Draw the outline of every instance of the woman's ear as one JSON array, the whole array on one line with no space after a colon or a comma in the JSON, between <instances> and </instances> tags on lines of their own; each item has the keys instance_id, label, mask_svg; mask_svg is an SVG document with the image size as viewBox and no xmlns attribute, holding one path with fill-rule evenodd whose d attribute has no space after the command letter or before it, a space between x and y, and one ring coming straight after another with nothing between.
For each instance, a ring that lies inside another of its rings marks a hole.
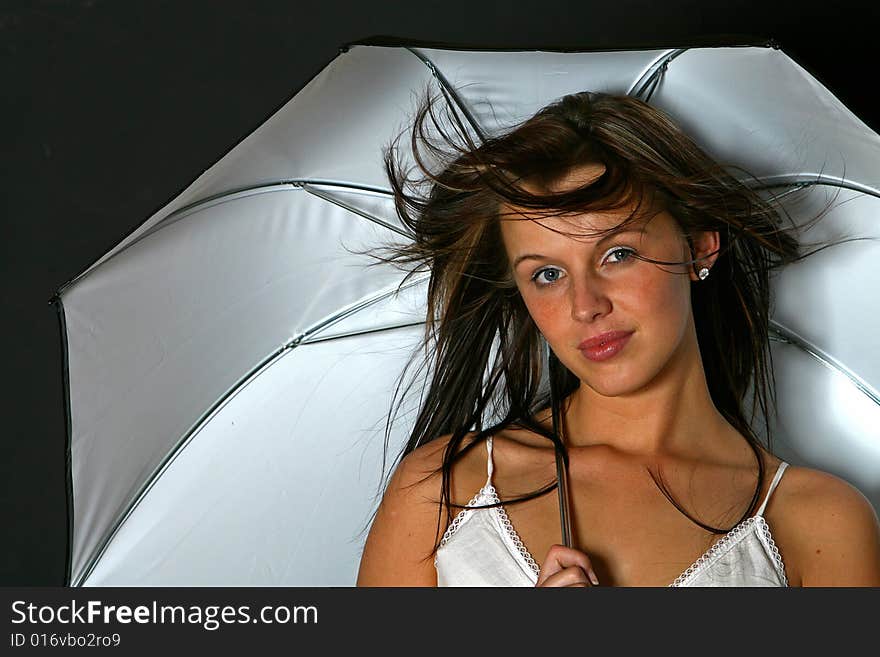
<instances>
[{"instance_id":1,"label":"woman's ear","mask_svg":"<svg viewBox=\"0 0 880 657\"><path fill-rule=\"evenodd\" d=\"M702 231L694 234L692 239L693 259L695 260L690 269L689 276L692 281L698 281L707 276L704 275L701 279L700 273L704 268L710 272L718 256L718 251L720 247L720 239L718 231Z\"/></svg>"}]
</instances>

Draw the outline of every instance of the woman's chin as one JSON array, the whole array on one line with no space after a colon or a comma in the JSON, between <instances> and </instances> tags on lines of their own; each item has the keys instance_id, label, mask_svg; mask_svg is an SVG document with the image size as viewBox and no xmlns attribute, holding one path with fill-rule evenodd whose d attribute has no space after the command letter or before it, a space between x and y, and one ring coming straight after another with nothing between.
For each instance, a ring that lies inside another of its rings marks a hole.
<instances>
[{"instance_id":1,"label":"woman's chin","mask_svg":"<svg viewBox=\"0 0 880 657\"><path fill-rule=\"evenodd\" d=\"M621 397L637 392L645 387L647 382L641 377L636 376L631 372L627 372L625 368L616 368L616 371L598 374L594 372L578 376L582 385L587 387L598 395L605 397Z\"/></svg>"}]
</instances>

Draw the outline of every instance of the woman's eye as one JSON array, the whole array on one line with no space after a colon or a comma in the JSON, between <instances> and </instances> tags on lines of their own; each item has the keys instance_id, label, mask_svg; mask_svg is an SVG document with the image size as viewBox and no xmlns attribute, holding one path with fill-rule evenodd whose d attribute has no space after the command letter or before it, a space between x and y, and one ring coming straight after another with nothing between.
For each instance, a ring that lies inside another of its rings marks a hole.
<instances>
[{"instance_id":1,"label":"woman's eye","mask_svg":"<svg viewBox=\"0 0 880 657\"><path fill-rule=\"evenodd\" d=\"M539 287L549 285L554 283L560 279L562 274L560 270L553 268L545 268L537 271L531 278L532 281L537 283Z\"/></svg>"},{"instance_id":2,"label":"woman's eye","mask_svg":"<svg viewBox=\"0 0 880 657\"><path fill-rule=\"evenodd\" d=\"M634 253L633 249L617 247L608 252L607 255L606 260L610 257L616 259L612 261L612 264L618 264L624 262L630 258Z\"/></svg>"}]
</instances>

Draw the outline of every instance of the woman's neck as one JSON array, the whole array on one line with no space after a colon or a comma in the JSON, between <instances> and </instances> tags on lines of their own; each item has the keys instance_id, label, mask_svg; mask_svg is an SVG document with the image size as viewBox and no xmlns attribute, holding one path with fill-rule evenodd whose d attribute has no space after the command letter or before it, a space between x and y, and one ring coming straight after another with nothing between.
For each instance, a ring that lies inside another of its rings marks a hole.
<instances>
[{"instance_id":1,"label":"woman's neck","mask_svg":"<svg viewBox=\"0 0 880 657\"><path fill-rule=\"evenodd\" d=\"M567 399L564 430L564 440L569 447L575 447L604 444L623 452L645 457L688 455L692 457L711 448L707 443L706 437L730 434L732 428L717 409L711 399L698 349L694 345L694 353L672 363L647 386L628 394L612 397L601 395L584 382Z\"/></svg>"}]
</instances>

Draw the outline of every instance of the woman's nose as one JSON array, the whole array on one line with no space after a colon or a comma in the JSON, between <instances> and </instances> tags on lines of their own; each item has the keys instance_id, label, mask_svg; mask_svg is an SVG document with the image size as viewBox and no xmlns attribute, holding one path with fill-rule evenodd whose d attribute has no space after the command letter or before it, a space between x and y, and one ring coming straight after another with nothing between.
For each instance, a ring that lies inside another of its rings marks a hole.
<instances>
[{"instance_id":1,"label":"woman's nose","mask_svg":"<svg viewBox=\"0 0 880 657\"><path fill-rule=\"evenodd\" d=\"M611 302L599 281L582 279L576 281L570 287L571 314L573 319L580 321L590 321L609 312L611 308Z\"/></svg>"}]
</instances>

